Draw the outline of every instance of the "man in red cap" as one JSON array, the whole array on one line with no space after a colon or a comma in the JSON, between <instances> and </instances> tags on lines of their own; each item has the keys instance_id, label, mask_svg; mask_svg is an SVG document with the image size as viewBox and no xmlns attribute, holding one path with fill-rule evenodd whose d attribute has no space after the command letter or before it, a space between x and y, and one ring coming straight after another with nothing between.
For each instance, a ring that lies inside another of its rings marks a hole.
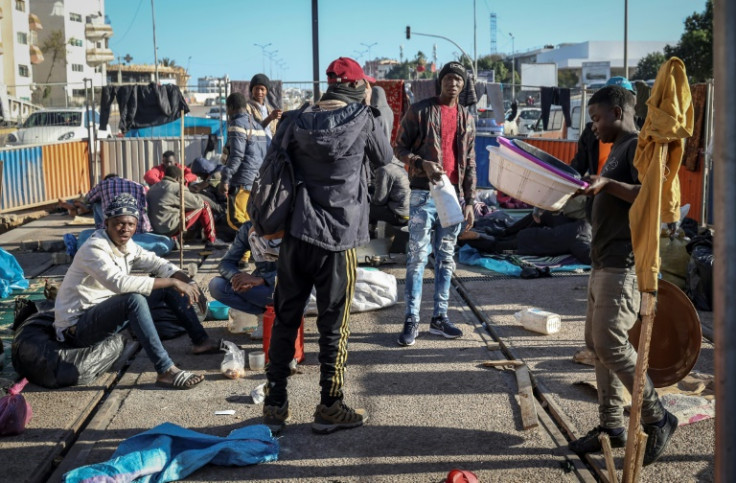
<instances>
[{"instance_id":1,"label":"man in red cap","mask_svg":"<svg viewBox=\"0 0 736 483\"><path fill-rule=\"evenodd\" d=\"M271 335L267 373L268 381L263 411L265 424L275 433L282 429L289 414L286 386L295 349L294 343L312 286L317 290L321 400L314 414L313 431L322 434L363 425L368 416L363 410L353 410L343 402L343 386L349 331L349 309L354 291L357 261L356 248L368 243L368 162L378 166L388 164L392 158L392 150L380 119L380 112L369 106L372 78L366 76L359 64L350 58L341 57L330 64L327 70L329 87L319 102L298 114L286 112L272 141L278 145L291 123L295 124L288 150L296 179L300 181L290 225L284 235L280 250L274 301L276 317Z\"/></svg>"}]
</instances>

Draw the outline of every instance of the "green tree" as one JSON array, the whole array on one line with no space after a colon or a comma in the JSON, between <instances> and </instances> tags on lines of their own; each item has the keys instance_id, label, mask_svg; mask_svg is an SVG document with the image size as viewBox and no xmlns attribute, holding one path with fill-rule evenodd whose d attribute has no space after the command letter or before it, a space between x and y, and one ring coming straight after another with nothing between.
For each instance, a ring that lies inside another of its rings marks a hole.
<instances>
[{"instance_id":1,"label":"green tree","mask_svg":"<svg viewBox=\"0 0 736 483\"><path fill-rule=\"evenodd\" d=\"M685 20L685 31L677 45L673 46L667 45L664 50L666 57L677 56L684 61L691 82L702 82L713 77L713 0L706 0L705 11L701 13L695 12Z\"/></svg>"},{"instance_id":2,"label":"green tree","mask_svg":"<svg viewBox=\"0 0 736 483\"><path fill-rule=\"evenodd\" d=\"M580 80L578 74L572 69L558 69L558 86L566 88L572 88L577 86Z\"/></svg>"},{"instance_id":3,"label":"green tree","mask_svg":"<svg viewBox=\"0 0 736 483\"><path fill-rule=\"evenodd\" d=\"M654 79L656 76L660 67L667 59L663 52L653 52L648 54L639 60L636 69L636 77L643 80Z\"/></svg>"},{"instance_id":4,"label":"green tree","mask_svg":"<svg viewBox=\"0 0 736 483\"><path fill-rule=\"evenodd\" d=\"M163 57L160 62L162 66L167 67L178 67L174 59Z\"/></svg>"},{"instance_id":5,"label":"green tree","mask_svg":"<svg viewBox=\"0 0 736 483\"><path fill-rule=\"evenodd\" d=\"M54 68L58 62L64 63L66 60L66 41L63 31L59 30L54 30L45 38L40 47L41 50L46 56L51 55L51 63L47 77L45 82L48 83L52 76Z\"/></svg>"}]
</instances>

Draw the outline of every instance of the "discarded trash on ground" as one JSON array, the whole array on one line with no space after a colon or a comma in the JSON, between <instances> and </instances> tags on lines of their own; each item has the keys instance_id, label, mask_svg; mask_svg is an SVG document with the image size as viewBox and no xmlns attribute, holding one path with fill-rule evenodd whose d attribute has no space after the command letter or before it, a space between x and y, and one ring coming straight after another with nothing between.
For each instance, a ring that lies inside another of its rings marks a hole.
<instances>
[{"instance_id":1,"label":"discarded trash on ground","mask_svg":"<svg viewBox=\"0 0 736 483\"><path fill-rule=\"evenodd\" d=\"M245 376L245 352L232 342L224 340L222 342L222 347L226 352L221 365L221 371L224 376L230 379L237 379Z\"/></svg>"},{"instance_id":2,"label":"discarded trash on ground","mask_svg":"<svg viewBox=\"0 0 736 483\"><path fill-rule=\"evenodd\" d=\"M559 315L536 308L528 308L514 314L514 317L523 325L525 329L547 335L559 332L561 325L561 319Z\"/></svg>"}]
</instances>

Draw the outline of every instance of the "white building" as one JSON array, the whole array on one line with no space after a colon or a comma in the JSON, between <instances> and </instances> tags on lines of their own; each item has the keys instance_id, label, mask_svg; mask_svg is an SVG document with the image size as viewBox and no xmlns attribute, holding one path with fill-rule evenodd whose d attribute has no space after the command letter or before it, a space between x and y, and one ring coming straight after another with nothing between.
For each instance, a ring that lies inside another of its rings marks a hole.
<instances>
[{"instance_id":1,"label":"white building","mask_svg":"<svg viewBox=\"0 0 736 483\"><path fill-rule=\"evenodd\" d=\"M621 75L624 68L624 50L622 41L587 41L578 43L561 44L553 48L547 47L526 52L517 52L513 55L518 72L520 64L527 63L556 63L558 70L572 69L580 74L584 63L598 62L608 62L610 65L611 75ZM640 59L653 52L663 52L665 45L674 45L677 41L629 41L627 55L630 74L635 77L635 69Z\"/></svg>"},{"instance_id":2,"label":"white building","mask_svg":"<svg viewBox=\"0 0 736 483\"><path fill-rule=\"evenodd\" d=\"M226 79L221 77L206 76L198 78L198 85L197 89L199 93L213 93L215 94L220 93L224 94L225 92Z\"/></svg>"},{"instance_id":3,"label":"white building","mask_svg":"<svg viewBox=\"0 0 736 483\"><path fill-rule=\"evenodd\" d=\"M39 33L39 46L43 46L45 41L60 33L65 45L65 60L47 51L45 61L35 66L32 79L44 89L43 84L66 84L62 86L49 86L42 101L44 105L63 106L83 103L85 98L84 79L91 79L94 87L106 85L106 64L115 58L108 46L108 40L113 34L111 26L105 22L104 7L104 0L30 0L31 10L40 20L44 27Z\"/></svg>"},{"instance_id":4,"label":"white building","mask_svg":"<svg viewBox=\"0 0 736 483\"><path fill-rule=\"evenodd\" d=\"M29 2L24 0L0 0L0 38L2 42L0 46L2 62L0 62L0 77L7 88L8 94L19 99L30 100L33 68L33 62L39 62L43 60L40 50L37 46L36 33L42 27L37 18L31 15L29 8Z\"/></svg>"}]
</instances>

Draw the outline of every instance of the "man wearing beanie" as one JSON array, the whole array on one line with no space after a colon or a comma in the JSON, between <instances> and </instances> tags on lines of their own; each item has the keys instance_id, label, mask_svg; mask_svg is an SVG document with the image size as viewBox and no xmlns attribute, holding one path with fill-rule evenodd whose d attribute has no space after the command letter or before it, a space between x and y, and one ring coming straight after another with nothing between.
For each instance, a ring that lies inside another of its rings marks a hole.
<instances>
[{"instance_id":1,"label":"man wearing beanie","mask_svg":"<svg viewBox=\"0 0 736 483\"><path fill-rule=\"evenodd\" d=\"M263 422L274 432L281 431L288 417L287 379L291 372L289 365L295 354L295 341L309 294L314 286L317 295L321 400L314 413L313 431L322 434L363 425L367 418L365 411L352 409L343 402L343 386L349 331L349 308L354 292L357 260L356 248L368 243L368 164L385 165L392 160L391 146L379 118L380 112L369 107L370 79L353 59L341 57L330 64L327 70L328 89L319 102L300 113L286 113L272 142L279 143L292 122L294 130L288 149L296 179L300 181L290 225L284 235L280 248L274 303L276 316L271 335Z\"/></svg>"},{"instance_id":2,"label":"man wearing beanie","mask_svg":"<svg viewBox=\"0 0 736 483\"><path fill-rule=\"evenodd\" d=\"M435 253L434 267L435 273L433 313L430 323L430 333L448 338L458 338L463 332L451 322L447 316L450 282L455 266L453 256L457 238L463 224L441 227L435 203L430 195L430 184L440 180L444 173L455 187L459 200L464 201L465 229L470 229L474 222L473 208L476 182L475 163L475 121L466 108L458 104L458 97L466 82L466 70L459 62L450 62L443 67L439 75L441 95L413 104L402 119L395 143L394 153L409 169L411 191L405 292L406 310L403 332L398 337L399 346L412 346L419 332L420 308L422 300L423 275L430 251Z\"/></svg>"},{"instance_id":3,"label":"man wearing beanie","mask_svg":"<svg viewBox=\"0 0 736 483\"><path fill-rule=\"evenodd\" d=\"M150 308L165 305L186 331L193 343L192 353L198 355L219 352L219 345L210 339L199 321L194 308L195 303L204 313L207 299L194 282L176 266L142 248L132 240L140 216L135 199L129 193L123 193L112 200L105 209L105 228L96 230L78 251L59 289L55 303L55 327L58 340L76 347L92 346L129 326L152 362L158 375L156 385L179 389L190 389L205 380L203 375L184 371L176 367L162 344L155 327ZM154 274L155 278L130 274L131 270Z\"/></svg>"},{"instance_id":4,"label":"man wearing beanie","mask_svg":"<svg viewBox=\"0 0 736 483\"><path fill-rule=\"evenodd\" d=\"M264 129L268 138L269 145L274 133L276 132L278 121L281 117L282 113L282 109L274 109L267 103L267 96L270 89L270 79L264 74L259 73L253 76L249 84L250 94L250 99L246 110Z\"/></svg>"}]
</instances>

